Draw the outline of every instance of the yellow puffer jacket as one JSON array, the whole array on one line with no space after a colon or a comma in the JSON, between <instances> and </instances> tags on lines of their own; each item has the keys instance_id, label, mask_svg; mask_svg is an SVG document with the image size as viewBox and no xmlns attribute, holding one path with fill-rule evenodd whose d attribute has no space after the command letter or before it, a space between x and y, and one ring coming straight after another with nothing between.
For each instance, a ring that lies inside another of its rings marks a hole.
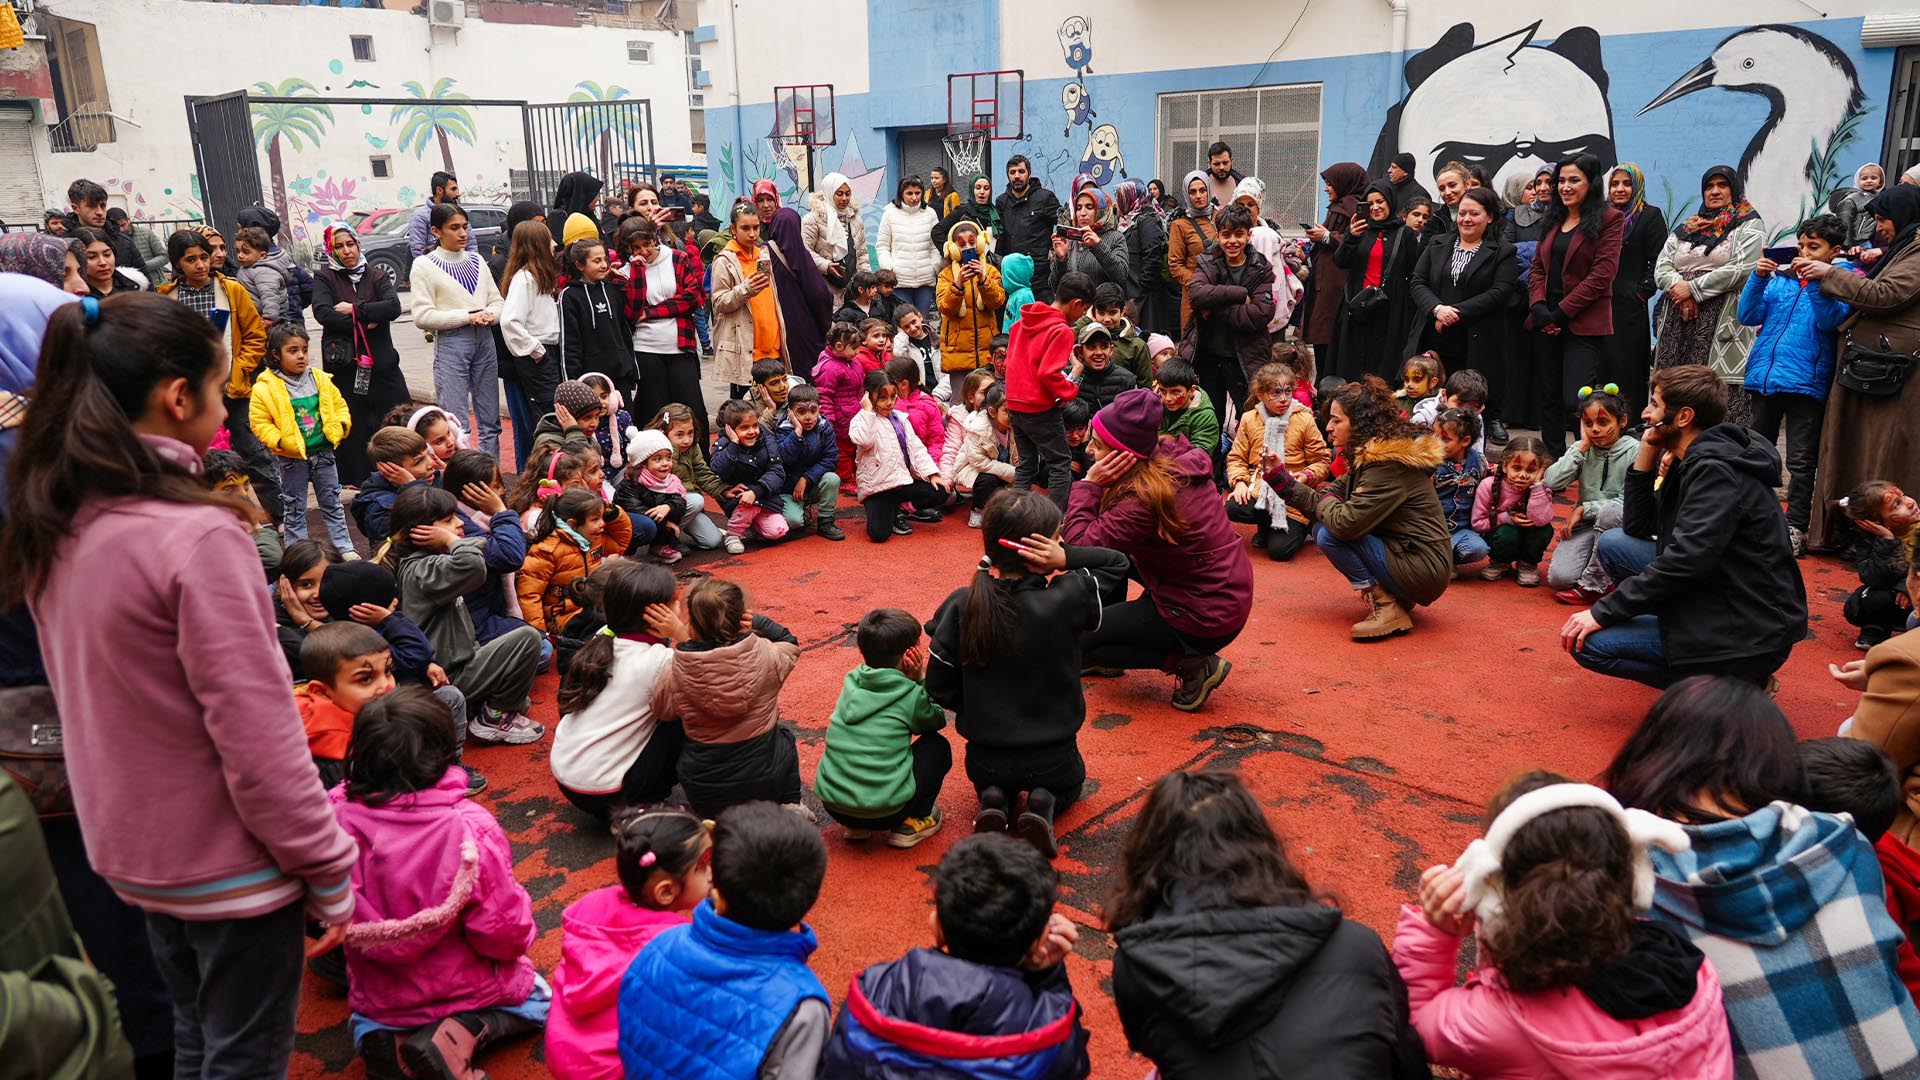
<instances>
[{"instance_id":1,"label":"yellow puffer jacket","mask_svg":"<svg viewBox=\"0 0 1920 1080\"><path fill-rule=\"evenodd\" d=\"M1296 403L1289 413L1285 432L1283 459L1288 470L1297 479L1317 486L1330 478L1332 454L1315 424L1311 410ZM1225 462L1229 488L1244 481L1250 485L1257 502L1265 488L1265 443L1267 414L1262 406L1257 405L1244 413ZM1306 524L1307 516L1289 506L1288 517Z\"/></svg>"},{"instance_id":2,"label":"yellow puffer jacket","mask_svg":"<svg viewBox=\"0 0 1920 1080\"><path fill-rule=\"evenodd\" d=\"M305 458L307 454L306 439L299 426L286 381L279 371L267 371L254 384L249 407L249 420L252 433L275 455L288 458ZM347 405L328 373L311 367L318 389L318 405L322 432L330 448L338 446L349 431L351 422Z\"/></svg>"},{"instance_id":3,"label":"yellow puffer jacket","mask_svg":"<svg viewBox=\"0 0 1920 1080\"><path fill-rule=\"evenodd\" d=\"M999 269L986 260L993 240L988 232L980 231L974 244L984 275L979 281L962 285L958 279L961 249L957 242L950 239L944 247L948 263L939 273L936 283L936 302L941 315L941 368L948 372L968 372L987 365L990 357L989 342L999 331L1002 310L1008 300Z\"/></svg>"}]
</instances>

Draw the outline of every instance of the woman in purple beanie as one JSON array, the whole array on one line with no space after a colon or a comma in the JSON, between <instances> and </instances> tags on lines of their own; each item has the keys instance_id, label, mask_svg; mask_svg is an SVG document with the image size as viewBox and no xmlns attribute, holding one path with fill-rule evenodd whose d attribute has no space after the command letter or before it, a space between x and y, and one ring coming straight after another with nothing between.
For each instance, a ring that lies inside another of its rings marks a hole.
<instances>
[{"instance_id":1,"label":"woman in purple beanie","mask_svg":"<svg viewBox=\"0 0 1920 1080\"><path fill-rule=\"evenodd\" d=\"M1163 407L1154 391L1139 389L1124 392L1094 416L1089 445L1095 460L1084 479L1072 485L1062 538L1069 544L1112 548L1128 556L1131 576L1145 585L1140 599L1126 601L1124 583L1102 598L1105 608L1100 626L1082 640L1088 673L1116 675L1127 669L1159 669L1180 678L1171 703L1182 711L1198 711L1232 667L1217 654L1243 630L1252 606L1252 574L1245 541L1229 524L1223 503L1212 482L1212 463L1207 448L1192 447L1184 437L1159 438Z\"/></svg>"}]
</instances>

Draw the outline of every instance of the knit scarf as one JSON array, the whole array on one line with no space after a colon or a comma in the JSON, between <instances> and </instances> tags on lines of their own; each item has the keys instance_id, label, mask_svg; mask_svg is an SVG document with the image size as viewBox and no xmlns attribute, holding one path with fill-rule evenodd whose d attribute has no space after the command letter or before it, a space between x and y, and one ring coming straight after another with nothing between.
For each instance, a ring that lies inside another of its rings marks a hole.
<instances>
[{"instance_id":1,"label":"knit scarf","mask_svg":"<svg viewBox=\"0 0 1920 1080\"><path fill-rule=\"evenodd\" d=\"M554 524L557 530L565 535L570 539L585 553L591 552L593 545L567 521L557 519Z\"/></svg>"},{"instance_id":2,"label":"knit scarf","mask_svg":"<svg viewBox=\"0 0 1920 1080\"><path fill-rule=\"evenodd\" d=\"M677 473L669 472L662 478L643 465L638 472L637 479L642 486L657 493L673 495L686 495L686 488Z\"/></svg>"},{"instance_id":3,"label":"knit scarf","mask_svg":"<svg viewBox=\"0 0 1920 1080\"><path fill-rule=\"evenodd\" d=\"M1256 406L1264 424L1264 454L1276 456L1284 460L1286 436L1293 411L1301 407L1298 402L1290 400L1287 412L1277 417L1270 412L1263 401ZM1287 503L1270 485L1262 484L1262 505L1269 511L1271 525L1285 528Z\"/></svg>"}]
</instances>

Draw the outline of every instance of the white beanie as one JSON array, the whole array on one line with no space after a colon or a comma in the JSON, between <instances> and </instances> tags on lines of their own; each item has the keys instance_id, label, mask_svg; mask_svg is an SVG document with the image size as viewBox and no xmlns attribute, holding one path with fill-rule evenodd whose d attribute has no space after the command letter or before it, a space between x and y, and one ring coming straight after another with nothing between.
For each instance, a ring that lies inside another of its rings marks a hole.
<instances>
[{"instance_id":1,"label":"white beanie","mask_svg":"<svg viewBox=\"0 0 1920 1080\"><path fill-rule=\"evenodd\" d=\"M672 446L665 433L653 428L639 430L630 435L627 445L628 458L630 462L643 465L653 455L662 451L672 451Z\"/></svg>"}]
</instances>

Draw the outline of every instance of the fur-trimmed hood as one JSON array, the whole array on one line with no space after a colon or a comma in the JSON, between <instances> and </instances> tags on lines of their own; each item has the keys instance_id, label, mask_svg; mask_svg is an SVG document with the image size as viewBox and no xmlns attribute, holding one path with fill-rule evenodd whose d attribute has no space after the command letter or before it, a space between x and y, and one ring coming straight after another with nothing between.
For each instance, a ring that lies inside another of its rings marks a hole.
<instances>
[{"instance_id":1,"label":"fur-trimmed hood","mask_svg":"<svg viewBox=\"0 0 1920 1080\"><path fill-rule=\"evenodd\" d=\"M1353 457L1354 466L1387 462L1393 462L1430 472L1436 469L1444 458L1444 450L1440 439L1431 433L1407 436L1395 436L1370 440Z\"/></svg>"}]
</instances>

